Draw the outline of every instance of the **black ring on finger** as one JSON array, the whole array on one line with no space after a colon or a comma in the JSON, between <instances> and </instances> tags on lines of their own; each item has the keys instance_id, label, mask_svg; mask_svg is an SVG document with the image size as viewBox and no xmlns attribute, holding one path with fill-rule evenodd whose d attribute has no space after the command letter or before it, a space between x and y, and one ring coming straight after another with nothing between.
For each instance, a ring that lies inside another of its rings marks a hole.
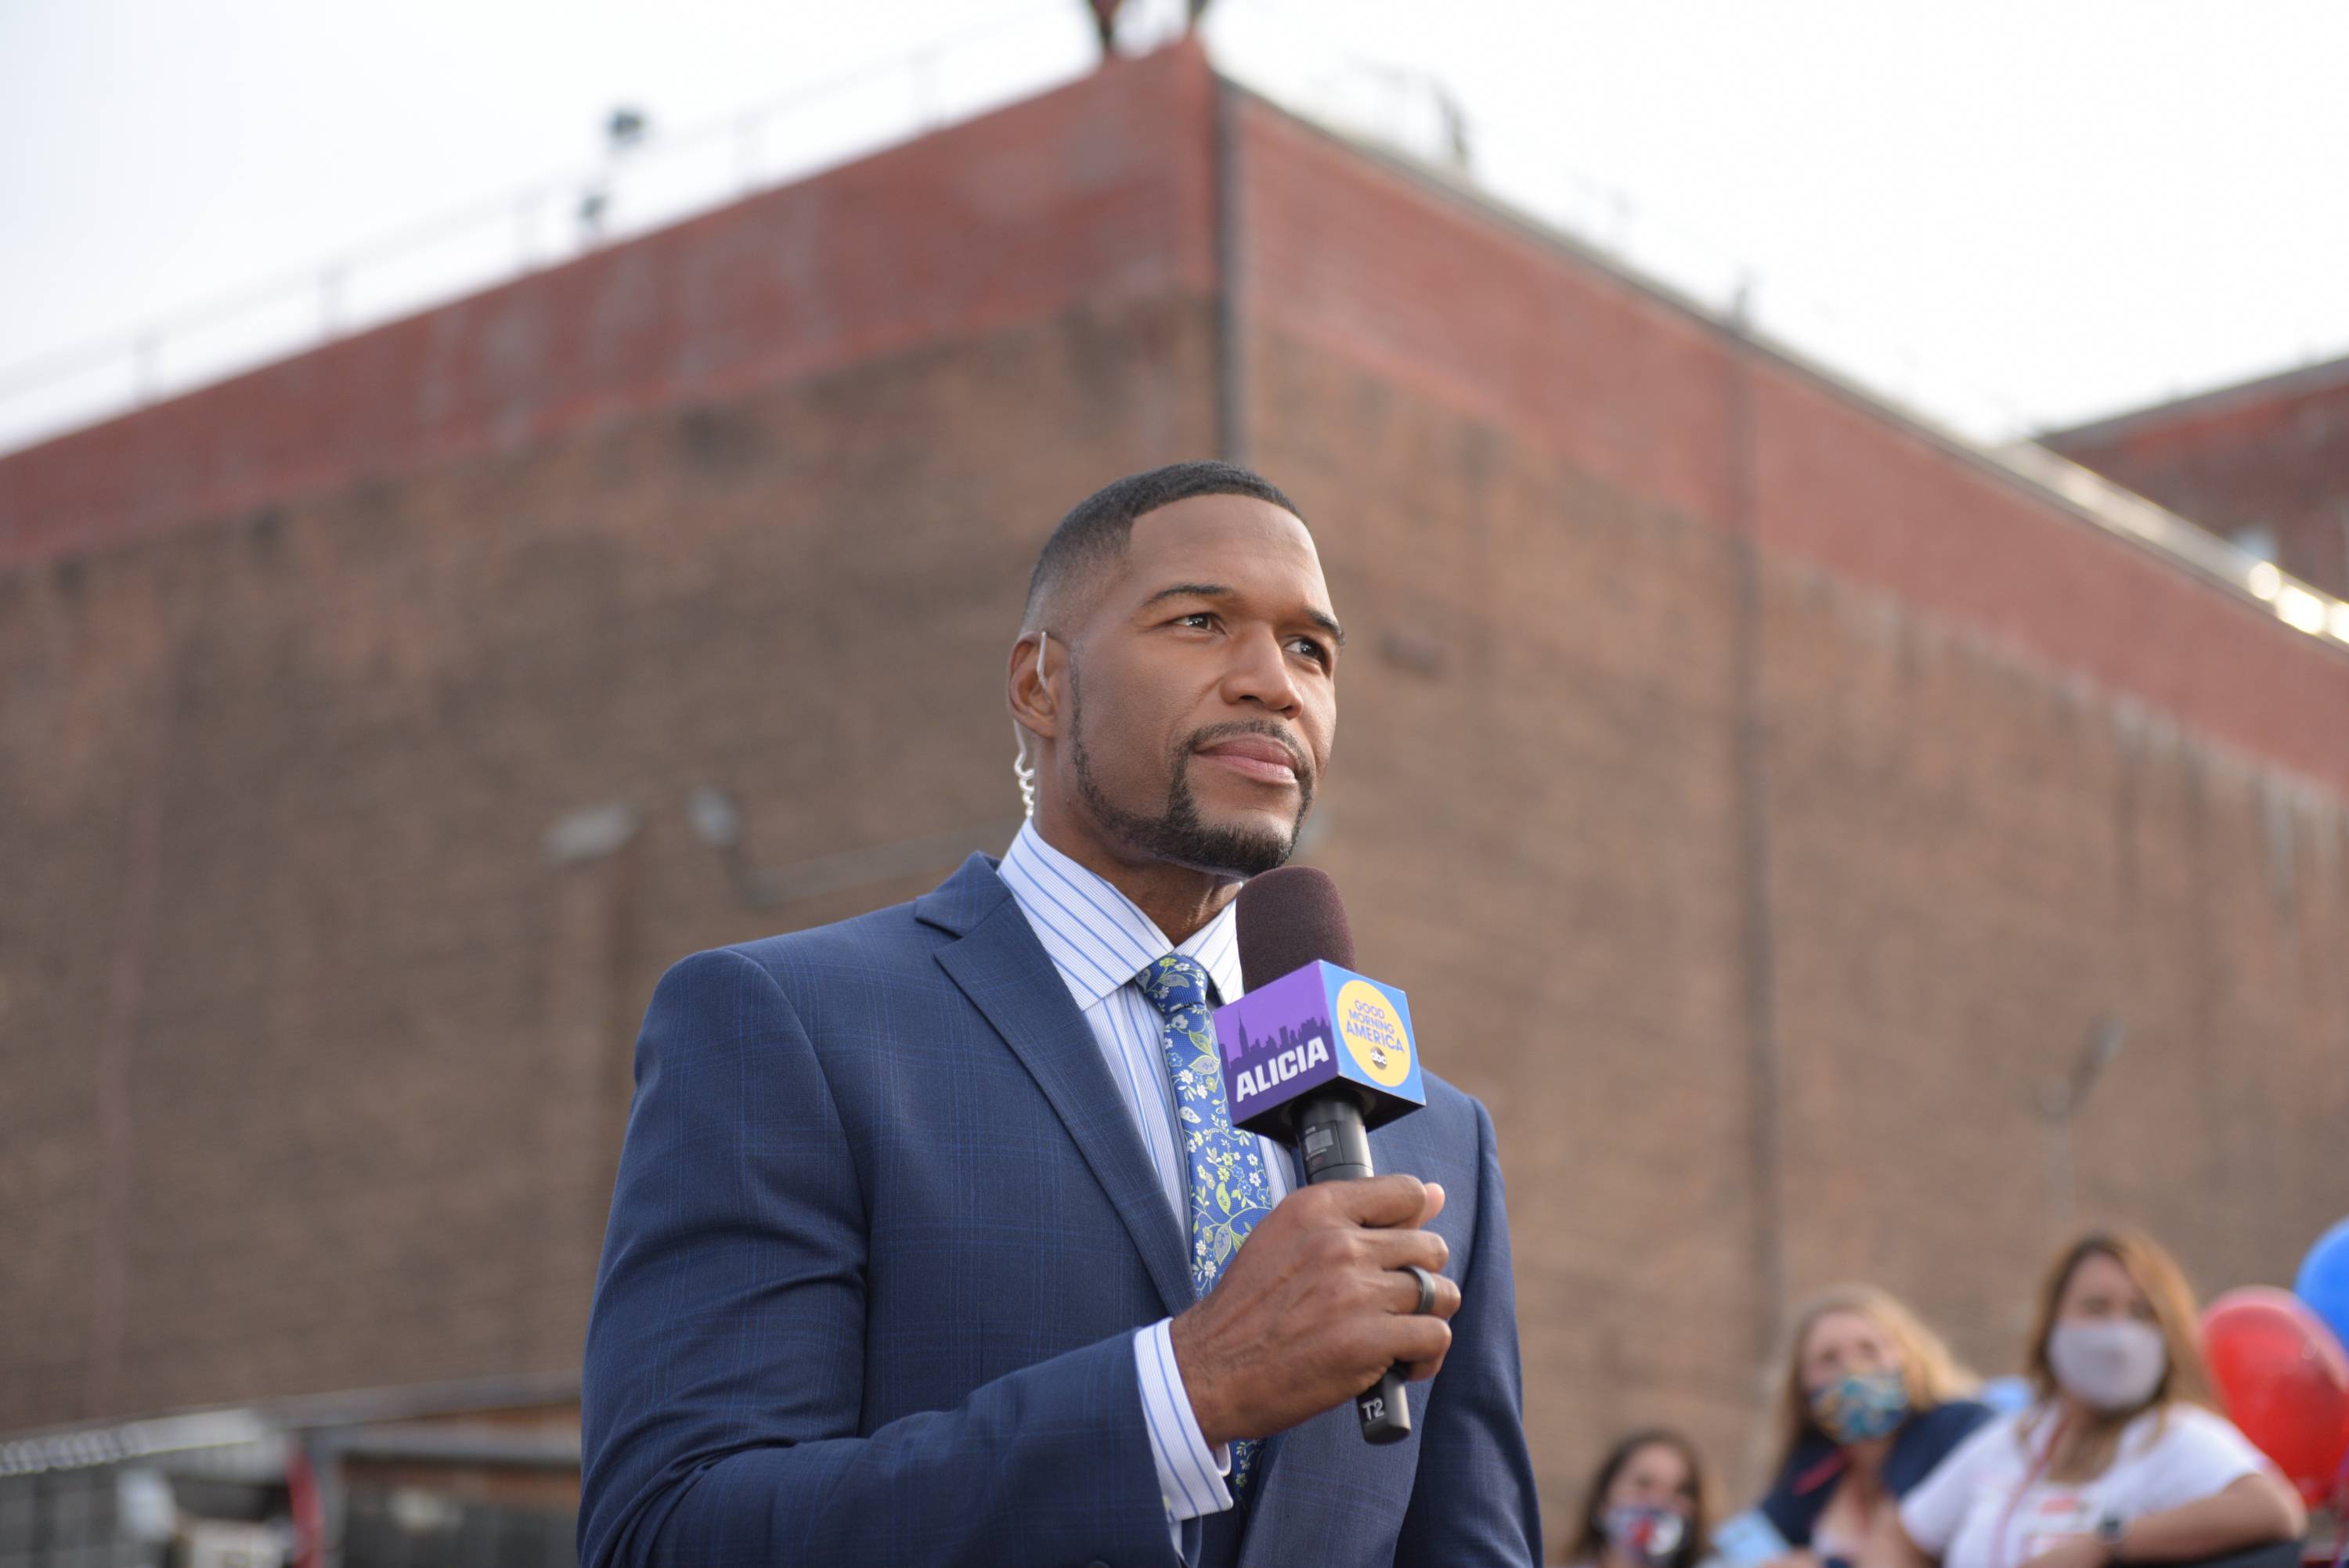
<instances>
[{"instance_id":1,"label":"black ring on finger","mask_svg":"<svg viewBox=\"0 0 2349 1568\"><path fill-rule=\"evenodd\" d=\"M1401 1266L1415 1277L1419 1291L1419 1300L1413 1315L1431 1315L1437 1301L1437 1293L1434 1274L1419 1265L1407 1264Z\"/></svg>"}]
</instances>

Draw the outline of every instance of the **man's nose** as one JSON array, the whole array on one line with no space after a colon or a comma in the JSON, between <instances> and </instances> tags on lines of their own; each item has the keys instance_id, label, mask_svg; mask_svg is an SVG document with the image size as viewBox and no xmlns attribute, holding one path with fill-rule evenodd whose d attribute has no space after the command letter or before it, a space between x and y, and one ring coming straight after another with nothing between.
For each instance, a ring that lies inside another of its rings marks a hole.
<instances>
[{"instance_id":1,"label":"man's nose","mask_svg":"<svg viewBox=\"0 0 2349 1568\"><path fill-rule=\"evenodd\" d=\"M1231 704L1254 704L1279 715L1294 717L1302 707L1293 671L1277 636L1268 630L1234 640L1231 662L1224 677L1224 698Z\"/></svg>"}]
</instances>

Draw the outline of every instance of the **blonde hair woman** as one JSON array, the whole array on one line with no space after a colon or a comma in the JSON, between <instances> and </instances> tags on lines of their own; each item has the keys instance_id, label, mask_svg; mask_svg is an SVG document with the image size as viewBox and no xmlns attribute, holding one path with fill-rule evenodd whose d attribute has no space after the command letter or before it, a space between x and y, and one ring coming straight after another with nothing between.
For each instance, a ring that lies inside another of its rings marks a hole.
<instances>
[{"instance_id":1,"label":"blonde hair woman","mask_svg":"<svg viewBox=\"0 0 2349 1568\"><path fill-rule=\"evenodd\" d=\"M1787 1343L1776 1412L1777 1479L1757 1510L1792 1551L1779 1561L1796 1567L1857 1563L1894 1503L1990 1418L1989 1408L1968 1398L1975 1381L1956 1364L1942 1340L1888 1291L1854 1284L1816 1296L1797 1314Z\"/></svg>"},{"instance_id":2,"label":"blonde hair woman","mask_svg":"<svg viewBox=\"0 0 2349 1568\"><path fill-rule=\"evenodd\" d=\"M2042 1288L2028 1360L2036 1402L2021 1418L1995 1422L1974 1437L1903 1503L1879 1561L1909 1568L1932 1559L1950 1568L2103 1568L2113 1563L2186 1562L2296 1537L2307 1527L2300 1501L2238 1430L2213 1408L2192 1291L2170 1255L2142 1233L2114 1231L2085 1235L2059 1257Z\"/></svg>"}]
</instances>

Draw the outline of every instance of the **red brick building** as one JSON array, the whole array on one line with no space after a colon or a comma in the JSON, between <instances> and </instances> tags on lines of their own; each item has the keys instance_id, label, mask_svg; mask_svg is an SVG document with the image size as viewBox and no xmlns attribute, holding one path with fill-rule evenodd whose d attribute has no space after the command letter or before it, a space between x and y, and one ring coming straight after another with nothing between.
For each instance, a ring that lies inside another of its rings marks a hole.
<instances>
[{"instance_id":1,"label":"red brick building","mask_svg":"<svg viewBox=\"0 0 2349 1568\"><path fill-rule=\"evenodd\" d=\"M2349 596L2349 357L2235 385L2044 437L2049 448L2270 559L2282 570L2335 596Z\"/></svg>"},{"instance_id":2,"label":"red brick building","mask_svg":"<svg viewBox=\"0 0 2349 1568\"><path fill-rule=\"evenodd\" d=\"M1684 1424L1742 1480L1775 1322L1807 1289L1857 1275L1908 1295L1987 1372L2011 1367L2033 1274L2075 1215L2133 1219L2170 1241L2204 1289L2279 1278L2349 1201L2339 1153L2349 1101L2349 643L2292 624L2174 521L2049 458L1992 455L1947 438L1453 183L1291 119L1176 48L796 185L0 460L0 1432L358 1389L495 1386L440 1402L541 1406L575 1367L642 1005L683 953L912 896L973 847L1000 848L1016 811L999 670L1034 550L1064 507L1111 475L1217 451L1259 466L1301 502L1357 642L1315 859L1348 890L1365 966L1409 987L1432 1064L1493 1107L1510 1180L1534 1453L1554 1511L1626 1424ZM2049 1099L2092 1040L2123 1045L2068 1118Z\"/></svg>"}]
</instances>

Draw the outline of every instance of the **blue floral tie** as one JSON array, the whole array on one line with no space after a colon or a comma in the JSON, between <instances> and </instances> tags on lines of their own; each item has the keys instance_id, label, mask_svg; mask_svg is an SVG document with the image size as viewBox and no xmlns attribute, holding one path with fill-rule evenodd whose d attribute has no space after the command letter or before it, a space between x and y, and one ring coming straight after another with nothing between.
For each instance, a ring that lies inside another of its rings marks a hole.
<instances>
[{"instance_id":1,"label":"blue floral tie","mask_svg":"<svg viewBox=\"0 0 2349 1568\"><path fill-rule=\"evenodd\" d=\"M1164 1018L1161 1042L1175 1099L1189 1177L1192 1273L1196 1296L1206 1297L1249 1232L1272 1206L1270 1190L1255 1138L1234 1130L1228 1116L1207 999L1209 979L1203 966L1189 956L1174 954L1156 959L1135 980ZM1257 1439L1237 1439L1231 1444L1231 1489L1237 1495L1245 1489L1260 1445Z\"/></svg>"}]
</instances>

